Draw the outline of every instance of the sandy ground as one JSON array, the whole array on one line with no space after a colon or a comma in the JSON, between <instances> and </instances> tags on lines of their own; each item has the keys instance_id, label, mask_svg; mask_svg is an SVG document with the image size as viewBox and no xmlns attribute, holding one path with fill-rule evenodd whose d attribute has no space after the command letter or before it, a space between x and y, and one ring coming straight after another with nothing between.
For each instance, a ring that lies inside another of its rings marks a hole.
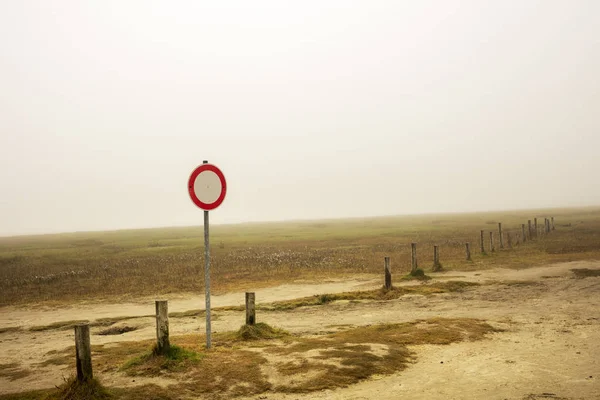
<instances>
[{"instance_id":1,"label":"sandy ground","mask_svg":"<svg viewBox=\"0 0 600 400\"><path fill-rule=\"evenodd\" d=\"M576 280L570 270L574 268L600 269L600 262L589 261L553 265L522 270L497 269L471 272L451 272L434 274L436 279L476 281L487 284L466 292L435 295L427 297L414 295L387 302L336 303L317 307L307 307L285 312L259 312L257 319L295 333L314 334L329 332L346 327L387 322L402 322L439 316L479 318L505 330L478 342L466 342L443 346L428 345L411 347L417 357L416 362L403 371L390 376L374 378L349 387L301 396L271 393L250 397L256 399L290 400L302 398L329 399L600 399L600 276ZM0 377L0 393L9 393L29 389L53 387L72 372L62 367L36 365L50 357L47 352L73 346L73 334L71 330L28 331L28 327L61 321L122 316L144 316L154 312L153 302L149 300L140 303L122 304L75 305L67 308L42 309L0 308L0 329L11 326L22 326L22 331L0 333L0 363L19 363L21 368L35 370L32 375L13 381ZM381 286L379 279L362 278L348 281L332 281L316 285L292 284L256 291L258 303L289 299L318 294L362 289ZM97 344L129 340L152 339L155 334L154 319L150 317L126 319L120 323L138 327L135 331L116 336L98 336L99 328L92 328L92 343ZM213 323L213 331L237 330L244 320L243 312L218 312ZM176 334L204 331L203 318L178 318L171 321L171 334ZM170 312L203 308L203 296L169 298ZM241 305L244 301L243 292L212 297L212 306ZM117 377L102 377L107 385L125 385L125 379ZM527 281L535 284L522 285L505 284L513 281Z\"/></svg>"}]
</instances>

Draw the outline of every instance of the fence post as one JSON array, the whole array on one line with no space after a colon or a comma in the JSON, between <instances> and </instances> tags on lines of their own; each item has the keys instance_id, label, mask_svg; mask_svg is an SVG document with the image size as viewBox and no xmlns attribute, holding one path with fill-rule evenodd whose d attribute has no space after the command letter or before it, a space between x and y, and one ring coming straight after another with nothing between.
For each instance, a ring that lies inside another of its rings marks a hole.
<instances>
[{"instance_id":1,"label":"fence post","mask_svg":"<svg viewBox=\"0 0 600 400\"><path fill-rule=\"evenodd\" d=\"M75 336L76 360L77 380L80 382L85 382L92 379L93 377L91 354L90 333L88 324L80 324L75 326Z\"/></svg>"},{"instance_id":2,"label":"fence post","mask_svg":"<svg viewBox=\"0 0 600 400\"><path fill-rule=\"evenodd\" d=\"M156 321L156 326L157 344L155 352L158 354L163 355L168 353L170 349L169 334L168 307L168 303L165 299L161 301L157 300L155 301Z\"/></svg>"},{"instance_id":3,"label":"fence post","mask_svg":"<svg viewBox=\"0 0 600 400\"><path fill-rule=\"evenodd\" d=\"M521 224L522 232L523 243L526 242L527 239L526 238L525 224Z\"/></svg>"},{"instance_id":4,"label":"fence post","mask_svg":"<svg viewBox=\"0 0 600 400\"><path fill-rule=\"evenodd\" d=\"M535 235L537 238L538 234L538 230L537 217L535 217L534 220L534 229Z\"/></svg>"},{"instance_id":5,"label":"fence post","mask_svg":"<svg viewBox=\"0 0 600 400\"><path fill-rule=\"evenodd\" d=\"M466 242L468 243L465 243L466 259L467 261L471 261L470 243Z\"/></svg>"},{"instance_id":6,"label":"fence post","mask_svg":"<svg viewBox=\"0 0 600 400\"><path fill-rule=\"evenodd\" d=\"M493 232L491 231L489 232L490 246L490 252L495 252L494 241L493 236Z\"/></svg>"},{"instance_id":7,"label":"fence post","mask_svg":"<svg viewBox=\"0 0 600 400\"><path fill-rule=\"evenodd\" d=\"M245 294L246 308L246 325L253 325L256 323L255 308L255 293L253 292L246 292Z\"/></svg>"},{"instance_id":8,"label":"fence post","mask_svg":"<svg viewBox=\"0 0 600 400\"><path fill-rule=\"evenodd\" d=\"M502 249L504 248L503 235L502 228L502 224L500 223L498 223L499 237L499 245L500 249Z\"/></svg>"},{"instance_id":9,"label":"fence post","mask_svg":"<svg viewBox=\"0 0 600 400\"><path fill-rule=\"evenodd\" d=\"M480 233L480 250L482 254L485 254L484 239L484 230L481 230Z\"/></svg>"},{"instance_id":10,"label":"fence post","mask_svg":"<svg viewBox=\"0 0 600 400\"><path fill-rule=\"evenodd\" d=\"M411 243L411 273L415 273L418 268L417 258L416 243Z\"/></svg>"},{"instance_id":11,"label":"fence post","mask_svg":"<svg viewBox=\"0 0 600 400\"><path fill-rule=\"evenodd\" d=\"M546 221L547 227L546 229L547 233L550 233L551 230L550 219L547 219Z\"/></svg>"},{"instance_id":12,"label":"fence post","mask_svg":"<svg viewBox=\"0 0 600 400\"><path fill-rule=\"evenodd\" d=\"M531 220L528 220L528 228L529 236L529 240L533 240L533 232L532 227Z\"/></svg>"},{"instance_id":13,"label":"fence post","mask_svg":"<svg viewBox=\"0 0 600 400\"><path fill-rule=\"evenodd\" d=\"M555 230L554 221L554 217L551 217L551 230Z\"/></svg>"},{"instance_id":14,"label":"fence post","mask_svg":"<svg viewBox=\"0 0 600 400\"><path fill-rule=\"evenodd\" d=\"M386 290L390 290L392 287L392 280L390 262L390 257L384 257L384 286Z\"/></svg>"},{"instance_id":15,"label":"fence post","mask_svg":"<svg viewBox=\"0 0 600 400\"><path fill-rule=\"evenodd\" d=\"M439 259L439 247L438 245L434 245L434 255L433 270L434 272L442 270L441 269L441 265Z\"/></svg>"},{"instance_id":16,"label":"fence post","mask_svg":"<svg viewBox=\"0 0 600 400\"><path fill-rule=\"evenodd\" d=\"M507 245L508 249L512 249L512 242L510 232L507 232L506 235L507 241Z\"/></svg>"}]
</instances>

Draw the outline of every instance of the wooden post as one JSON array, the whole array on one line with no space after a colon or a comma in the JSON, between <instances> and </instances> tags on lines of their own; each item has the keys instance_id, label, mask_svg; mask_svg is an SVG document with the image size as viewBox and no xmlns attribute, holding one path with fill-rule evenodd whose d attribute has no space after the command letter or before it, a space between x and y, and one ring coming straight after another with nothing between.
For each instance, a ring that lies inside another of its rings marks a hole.
<instances>
[{"instance_id":1,"label":"wooden post","mask_svg":"<svg viewBox=\"0 0 600 400\"><path fill-rule=\"evenodd\" d=\"M538 234L538 230L537 217L535 217L534 220L534 229L535 235L537 238Z\"/></svg>"},{"instance_id":2,"label":"wooden post","mask_svg":"<svg viewBox=\"0 0 600 400\"><path fill-rule=\"evenodd\" d=\"M436 272L441 270L441 265L439 259L439 247L438 245L434 245L434 254L433 271Z\"/></svg>"},{"instance_id":3,"label":"wooden post","mask_svg":"<svg viewBox=\"0 0 600 400\"><path fill-rule=\"evenodd\" d=\"M529 236L529 240L532 240L533 238L533 232L532 227L531 220L528 220L528 228Z\"/></svg>"},{"instance_id":4,"label":"wooden post","mask_svg":"<svg viewBox=\"0 0 600 400\"><path fill-rule=\"evenodd\" d=\"M80 382L85 382L92 379L93 377L91 354L90 333L88 324L80 324L75 326L75 336L76 360L77 380Z\"/></svg>"},{"instance_id":5,"label":"wooden post","mask_svg":"<svg viewBox=\"0 0 600 400\"><path fill-rule=\"evenodd\" d=\"M482 254L485 254L484 239L484 230L481 230L480 233L480 249Z\"/></svg>"},{"instance_id":6,"label":"wooden post","mask_svg":"<svg viewBox=\"0 0 600 400\"><path fill-rule=\"evenodd\" d=\"M522 234L523 242L526 242L526 237L525 224L522 224L521 226L522 230Z\"/></svg>"},{"instance_id":7,"label":"wooden post","mask_svg":"<svg viewBox=\"0 0 600 400\"><path fill-rule=\"evenodd\" d=\"M416 243L411 243L411 273L415 273L418 268L417 257L416 247Z\"/></svg>"},{"instance_id":8,"label":"wooden post","mask_svg":"<svg viewBox=\"0 0 600 400\"><path fill-rule=\"evenodd\" d=\"M512 242L510 232L506 232L507 244L508 249L512 249Z\"/></svg>"},{"instance_id":9,"label":"wooden post","mask_svg":"<svg viewBox=\"0 0 600 400\"><path fill-rule=\"evenodd\" d=\"M470 243L466 242L468 243L465 243L466 259L467 261L471 261Z\"/></svg>"},{"instance_id":10,"label":"wooden post","mask_svg":"<svg viewBox=\"0 0 600 400\"><path fill-rule=\"evenodd\" d=\"M555 228L554 221L554 217L551 217L551 230L553 230L554 232Z\"/></svg>"},{"instance_id":11,"label":"wooden post","mask_svg":"<svg viewBox=\"0 0 600 400\"><path fill-rule=\"evenodd\" d=\"M493 232L491 231L489 232L490 244L490 252L495 252L494 241L493 236Z\"/></svg>"},{"instance_id":12,"label":"wooden post","mask_svg":"<svg viewBox=\"0 0 600 400\"><path fill-rule=\"evenodd\" d=\"M246 325L253 325L256 323L255 308L255 293L253 292L246 292L245 294L246 308Z\"/></svg>"},{"instance_id":13,"label":"wooden post","mask_svg":"<svg viewBox=\"0 0 600 400\"><path fill-rule=\"evenodd\" d=\"M546 219L546 226L547 224L546 231L548 233L550 233L551 229L550 223L550 219Z\"/></svg>"},{"instance_id":14,"label":"wooden post","mask_svg":"<svg viewBox=\"0 0 600 400\"><path fill-rule=\"evenodd\" d=\"M502 224L500 223L498 223L499 237L499 243L500 249L502 249L504 248L503 235L502 228Z\"/></svg>"},{"instance_id":15,"label":"wooden post","mask_svg":"<svg viewBox=\"0 0 600 400\"><path fill-rule=\"evenodd\" d=\"M390 262L390 257L384 257L384 281L385 289L389 291L392 287L392 280Z\"/></svg>"},{"instance_id":16,"label":"wooden post","mask_svg":"<svg viewBox=\"0 0 600 400\"><path fill-rule=\"evenodd\" d=\"M164 355L168 353L170 349L169 334L168 307L168 303L166 300L160 301L155 301L156 321L156 333L157 337L156 354Z\"/></svg>"}]
</instances>

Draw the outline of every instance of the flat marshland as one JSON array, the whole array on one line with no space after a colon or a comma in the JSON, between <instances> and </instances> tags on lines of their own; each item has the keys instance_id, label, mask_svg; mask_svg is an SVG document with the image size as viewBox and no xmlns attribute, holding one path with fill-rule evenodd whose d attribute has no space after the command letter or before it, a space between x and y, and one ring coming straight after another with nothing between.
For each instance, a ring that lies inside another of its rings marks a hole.
<instances>
[{"instance_id":1,"label":"flat marshland","mask_svg":"<svg viewBox=\"0 0 600 400\"><path fill-rule=\"evenodd\" d=\"M582 208L252 224L211 226L213 310L213 350L204 348L203 227L77 233L0 238L0 399L220 399L224 398L290 400L300 397L322 399L370 398L391 399L496 398L525 400L594 398L600 392L597 374L600 363L600 208ZM89 320L95 380L82 385L67 377L74 372L73 325ZM168 299L172 350L164 356L153 353L156 334L153 299ZM257 291L257 325L245 325L244 292ZM411 243L417 243L417 261L429 279L407 280L411 265ZM521 225L538 218L539 235L523 243ZM391 257L393 289L382 288L385 256ZM433 245L439 246L442 271L433 273ZM543 234L544 218L554 217L555 230ZM504 248L499 247L498 222L504 231ZM484 230L485 254L480 253L480 230ZM470 243L472 261L465 260L465 243ZM495 252L490 250L489 231L494 233Z\"/></svg>"},{"instance_id":2,"label":"flat marshland","mask_svg":"<svg viewBox=\"0 0 600 400\"><path fill-rule=\"evenodd\" d=\"M498 213L428 215L341 220L211 226L211 287L215 294L252 287L264 287L297 280L319 281L325 278L382 273L384 256L390 256L394 275L405 274L411 269L410 243L416 241L419 267L429 270L433 262L433 245L439 245L441 263L445 269L466 270L497 267L522 268L556 262L600 258L600 208L519 211ZM200 293L204 288L203 229L195 227L75 233L0 238L0 306L5 305L57 301L128 299L185 292ZM545 217L554 217L556 231L535 241L517 243L517 235L521 233L521 224L538 216L538 227L542 226ZM513 245L512 251L499 251L497 222L503 223L503 231L511 233ZM485 255L479 254L479 230L485 230ZM465 242L471 242L472 262L465 262ZM494 232L496 252L490 253L488 231Z\"/></svg>"}]
</instances>

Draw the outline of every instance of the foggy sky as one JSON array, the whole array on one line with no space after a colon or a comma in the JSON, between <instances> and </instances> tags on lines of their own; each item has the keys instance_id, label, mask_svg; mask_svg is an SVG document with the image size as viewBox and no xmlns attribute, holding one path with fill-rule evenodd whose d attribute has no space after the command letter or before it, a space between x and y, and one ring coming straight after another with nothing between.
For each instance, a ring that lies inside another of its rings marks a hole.
<instances>
[{"instance_id":1,"label":"foggy sky","mask_svg":"<svg viewBox=\"0 0 600 400\"><path fill-rule=\"evenodd\" d=\"M202 224L202 213L189 199L186 186L190 172L205 159L219 166L228 180L228 192L224 204L210 215L213 223L587 205L600 204L600 1L301 1L18 1L0 1L0 235Z\"/></svg>"}]
</instances>

